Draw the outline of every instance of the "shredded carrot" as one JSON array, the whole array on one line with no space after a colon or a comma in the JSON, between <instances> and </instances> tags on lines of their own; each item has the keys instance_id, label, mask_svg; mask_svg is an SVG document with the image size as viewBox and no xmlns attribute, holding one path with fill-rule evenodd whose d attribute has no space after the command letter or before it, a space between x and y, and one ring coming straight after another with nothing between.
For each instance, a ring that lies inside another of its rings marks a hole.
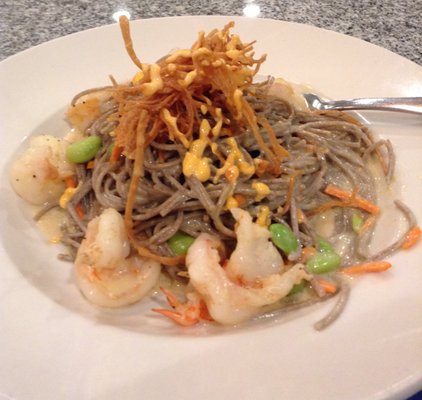
<instances>
[{"instance_id":1,"label":"shredded carrot","mask_svg":"<svg viewBox=\"0 0 422 400\"><path fill-rule=\"evenodd\" d=\"M95 161L93 160L92 160L88 162L86 168L89 169L93 169L95 165Z\"/></svg>"},{"instance_id":2,"label":"shredded carrot","mask_svg":"<svg viewBox=\"0 0 422 400\"><path fill-rule=\"evenodd\" d=\"M161 256L152 252L146 247L141 245L132 232L129 232L128 237L134 247L140 256L150 259L154 260L164 265L169 266L175 266L180 265L185 263L185 256L177 256L171 257L165 256Z\"/></svg>"},{"instance_id":3,"label":"shredded carrot","mask_svg":"<svg viewBox=\"0 0 422 400\"><path fill-rule=\"evenodd\" d=\"M402 246L402 249L408 249L415 245L419 240L421 235L421 229L417 226L412 229L407 233L405 241Z\"/></svg>"},{"instance_id":4,"label":"shredded carrot","mask_svg":"<svg viewBox=\"0 0 422 400\"><path fill-rule=\"evenodd\" d=\"M236 194L233 196L234 198L237 202L239 206L239 207L245 204L247 200L245 196L240 194Z\"/></svg>"},{"instance_id":5,"label":"shredded carrot","mask_svg":"<svg viewBox=\"0 0 422 400\"><path fill-rule=\"evenodd\" d=\"M113 164L117 162L120 157L122 153L123 149L121 146L115 145L114 145L110 158L110 162Z\"/></svg>"},{"instance_id":6,"label":"shredded carrot","mask_svg":"<svg viewBox=\"0 0 422 400\"><path fill-rule=\"evenodd\" d=\"M330 209L340 207L338 208L343 207L343 208L352 206L350 204L339 200L332 200L334 201L329 201L315 208L308 211L307 214L309 215L313 215L322 213Z\"/></svg>"},{"instance_id":7,"label":"shredded carrot","mask_svg":"<svg viewBox=\"0 0 422 400\"><path fill-rule=\"evenodd\" d=\"M289 156L289 152L281 145L280 145L278 141L275 133L272 127L269 123L267 119L261 117L258 121L264 128L267 132L268 133L272 149L277 156L280 160Z\"/></svg>"},{"instance_id":8,"label":"shredded carrot","mask_svg":"<svg viewBox=\"0 0 422 400\"><path fill-rule=\"evenodd\" d=\"M65 183L67 188L75 188L76 186L76 181L74 176L70 176L65 179Z\"/></svg>"},{"instance_id":9,"label":"shredded carrot","mask_svg":"<svg viewBox=\"0 0 422 400\"><path fill-rule=\"evenodd\" d=\"M297 176L301 174L301 172L299 171L295 171L290 175L289 179L288 190L286 198L286 201L283 207L281 214L283 215L287 213L287 212L290 208L291 202L293 195L296 178Z\"/></svg>"},{"instance_id":10,"label":"shredded carrot","mask_svg":"<svg viewBox=\"0 0 422 400\"><path fill-rule=\"evenodd\" d=\"M322 287L325 292L329 294L333 294L337 292L337 286L330 282L322 279L317 279L318 284Z\"/></svg>"},{"instance_id":11,"label":"shredded carrot","mask_svg":"<svg viewBox=\"0 0 422 400\"><path fill-rule=\"evenodd\" d=\"M391 268L391 263L390 263L386 261L372 261L374 262L369 262L361 264L357 264L352 266L346 267L341 270L342 273L353 275L362 273L381 272L385 271Z\"/></svg>"},{"instance_id":12,"label":"shredded carrot","mask_svg":"<svg viewBox=\"0 0 422 400\"><path fill-rule=\"evenodd\" d=\"M85 215L85 212L81 204L78 204L75 208L75 210L80 219L83 219Z\"/></svg>"},{"instance_id":13,"label":"shredded carrot","mask_svg":"<svg viewBox=\"0 0 422 400\"><path fill-rule=\"evenodd\" d=\"M354 193L349 192L342 189L334 185L330 184L325 188L324 192L329 195L340 199L344 201L351 206L360 208L370 213L375 215L379 214L380 210L378 206L366 199Z\"/></svg>"},{"instance_id":14,"label":"shredded carrot","mask_svg":"<svg viewBox=\"0 0 422 400\"><path fill-rule=\"evenodd\" d=\"M301 260L302 262L306 262L309 258L316 254L317 251L316 248L312 247L304 247L302 250L301 256Z\"/></svg>"},{"instance_id":15,"label":"shredded carrot","mask_svg":"<svg viewBox=\"0 0 422 400\"><path fill-rule=\"evenodd\" d=\"M376 220L376 218L375 216L371 216L367 218L362 226L359 230L358 234L361 235L365 232L370 228L372 227Z\"/></svg>"}]
</instances>

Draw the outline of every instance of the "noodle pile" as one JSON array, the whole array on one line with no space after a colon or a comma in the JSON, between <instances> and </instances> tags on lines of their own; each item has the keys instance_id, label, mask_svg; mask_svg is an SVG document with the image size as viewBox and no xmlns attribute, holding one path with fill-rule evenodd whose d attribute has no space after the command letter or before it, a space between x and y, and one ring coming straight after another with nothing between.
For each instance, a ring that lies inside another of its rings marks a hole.
<instances>
[{"instance_id":1,"label":"noodle pile","mask_svg":"<svg viewBox=\"0 0 422 400\"><path fill-rule=\"evenodd\" d=\"M84 235L88 222L106 208L113 208L124 214L125 226L132 246L140 255L157 261L164 265L169 275L177 279L186 277L184 257L173 254L167 241L179 231L195 237L204 232L220 237L229 251L235 247L234 221L229 208L238 207L246 210L264 226L274 223L288 224L298 239L299 246L296 251L288 256L288 262L299 262L304 248L321 246L314 222L323 213L333 210L335 217L334 235L351 232L351 220L356 210L368 220L376 221L377 211L361 209L358 196L376 205L377 195L373 176L368 169L368 163L379 164L389 182L393 176L395 159L390 142L383 140L376 141L366 127L349 115L341 112L313 112L297 110L289 101L270 94L273 82L271 78L259 84L252 82L266 56L254 58L253 43L242 43L238 36L230 33L233 23L205 35L202 31L191 49L176 51L153 64L144 64L137 58L130 39L128 21L122 17L120 24L128 53L139 70L132 82L93 89L81 93L72 100L73 107L88 96L98 93L105 94L100 114L83 134L102 136L102 147L91 164L80 164L75 168L79 187L66 207L71 219L65 230L63 240L75 254ZM356 234L342 262L343 267L364 261L382 259L402 246L404 237L378 254L369 254L369 242L375 223L371 223L363 234ZM346 188L352 195L342 199L326 192L326 188L331 185ZM409 229L417 225L411 212L402 202L396 202L409 220ZM312 282L318 297L326 298L316 282ZM77 212L78 206L84 209L83 218ZM342 300L336 313L345 305ZM333 314L322 325L331 321ZM346 285L343 279L339 287Z\"/></svg>"}]
</instances>

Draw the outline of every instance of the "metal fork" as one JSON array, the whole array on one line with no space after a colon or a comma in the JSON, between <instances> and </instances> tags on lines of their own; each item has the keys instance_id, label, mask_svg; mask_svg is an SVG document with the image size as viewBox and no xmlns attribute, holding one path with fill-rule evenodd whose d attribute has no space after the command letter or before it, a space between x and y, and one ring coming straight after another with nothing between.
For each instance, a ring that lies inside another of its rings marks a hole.
<instances>
[{"instance_id":1,"label":"metal fork","mask_svg":"<svg viewBox=\"0 0 422 400\"><path fill-rule=\"evenodd\" d=\"M422 97L380 98L360 98L349 100L327 101L323 100L313 93L305 93L303 95L310 110L372 110L395 111L414 113L422 114Z\"/></svg>"}]
</instances>

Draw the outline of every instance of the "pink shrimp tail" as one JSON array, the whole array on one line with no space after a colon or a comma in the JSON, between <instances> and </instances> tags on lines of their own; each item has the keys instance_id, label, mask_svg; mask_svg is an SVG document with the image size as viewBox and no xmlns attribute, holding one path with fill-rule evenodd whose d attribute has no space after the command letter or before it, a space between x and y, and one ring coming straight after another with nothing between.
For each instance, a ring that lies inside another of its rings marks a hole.
<instances>
[{"instance_id":1,"label":"pink shrimp tail","mask_svg":"<svg viewBox=\"0 0 422 400\"><path fill-rule=\"evenodd\" d=\"M174 308L174 310L162 309L155 308L151 310L158 313L159 313L171 319L178 324L184 326L191 326L196 324L202 320L212 321L213 320L209 313L205 302L201 299L197 302L193 303L189 301L182 303L172 292L167 289L161 287L160 289L165 295L170 306Z\"/></svg>"}]
</instances>

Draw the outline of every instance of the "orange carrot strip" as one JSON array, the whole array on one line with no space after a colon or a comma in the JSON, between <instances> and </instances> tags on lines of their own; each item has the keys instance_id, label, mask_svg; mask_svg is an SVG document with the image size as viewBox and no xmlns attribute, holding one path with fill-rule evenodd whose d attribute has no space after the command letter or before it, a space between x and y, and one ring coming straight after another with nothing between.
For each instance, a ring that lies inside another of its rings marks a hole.
<instances>
[{"instance_id":1,"label":"orange carrot strip","mask_svg":"<svg viewBox=\"0 0 422 400\"><path fill-rule=\"evenodd\" d=\"M344 190L334 185L330 184L325 188L324 192L329 195L340 199L345 201L350 202L350 205L354 205L372 214L377 214L380 212L380 208L376 205L368 200L358 195Z\"/></svg>"},{"instance_id":2,"label":"orange carrot strip","mask_svg":"<svg viewBox=\"0 0 422 400\"><path fill-rule=\"evenodd\" d=\"M271 147L274 152L280 160L289 156L289 152L281 145L280 145L278 141L275 133L272 127L266 118L264 117L265 118L260 118L258 121L263 127L267 132L269 136Z\"/></svg>"},{"instance_id":3,"label":"orange carrot strip","mask_svg":"<svg viewBox=\"0 0 422 400\"><path fill-rule=\"evenodd\" d=\"M347 208L345 207L349 207L352 205L348 202L346 202L338 200L332 200L317 207L308 211L307 214L309 215L313 215L317 214L322 213L332 208L340 207Z\"/></svg>"},{"instance_id":4,"label":"orange carrot strip","mask_svg":"<svg viewBox=\"0 0 422 400\"><path fill-rule=\"evenodd\" d=\"M406 238L406 239L402 246L402 249L408 249L415 245L419 240L421 235L421 230L418 226L408 231Z\"/></svg>"},{"instance_id":5,"label":"orange carrot strip","mask_svg":"<svg viewBox=\"0 0 422 400\"><path fill-rule=\"evenodd\" d=\"M237 202L239 206L241 206L245 204L247 200L245 196L240 194L236 194L233 196L234 198Z\"/></svg>"},{"instance_id":6,"label":"orange carrot strip","mask_svg":"<svg viewBox=\"0 0 422 400\"><path fill-rule=\"evenodd\" d=\"M337 292L337 286L332 283L322 279L317 279L318 284L321 286L326 293L333 294Z\"/></svg>"},{"instance_id":7,"label":"orange carrot strip","mask_svg":"<svg viewBox=\"0 0 422 400\"><path fill-rule=\"evenodd\" d=\"M370 228L372 227L376 220L376 218L375 216L371 216L367 218L362 226L359 230L358 235L362 235L365 232Z\"/></svg>"},{"instance_id":8,"label":"orange carrot strip","mask_svg":"<svg viewBox=\"0 0 422 400\"><path fill-rule=\"evenodd\" d=\"M387 270L391 267L391 263L390 263L386 261L376 261L372 262L369 262L355 265L344 268L340 271L346 274L351 274L351 275L363 273L378 272L382 272Z\"/></svg>"},{"instance_id":9,"label":"orange carrot strip","mask_svg":"<svg viewBox=\"0 0 422 400\"><path fill-rule=\"evenodd\" d=\"M304 247L302 250L301 257L301 261L305 262L311 257L317 253L317 250L313 247Z\"/></svg>"},{"instance_id":10,"label":"orange carrot strip","mask_svg":"<svg viewBox=\"0 0 422 400\"><path fill-rule=\"evenodd\" d=\"M75 208L75 210L80 219L83 219L84 215L85 217L85 212L82 206L83 205L78 204Z\"/></svg>"},{"instance_id":11,"label":"orange carrot strip","mask_svg":"<svg viewBox=\"0 0 422 400\"><path fill-rule=\"evenodd\" d=\"M122 153L123 149L121 146L115 145L114 145L110 158L110 162L112 163L116 163L120 157Z\"/></svg>"},{"instance_id":12,"label":"orange carrot strip","mask_svg":"<svg viewBox=\"0 0 422 400\"><path fill-rule=\"evenodd\" d=\"M93 169L95 165L95 161L93 160L92 160L88 162L86 168L89 169Z\"/></svg>"},{"instance_id":13,"label":"orange carrot strip","mask_svg":"<svg viewBox=\"0 0 422 400\"><path fill-rule=\"evenodd\" d=\"M65 179L65 183L67 188L75 188L76 186L76 181L74 176L70 176Z\"/></svg>"},{"instance_id":14,"label":"orange carrot strip","mask_svg":"<svg viewBox=\"0 0 422 400\"><path fill-rule=\"evenodd\" d=\"M281 213L282 215L286 214L289 209L290 209L292 197L293 197L293 193L296 179L297 176L301 174L301 172L299 171L294 171L289 177L288 191L286 197L286 201L284 205Z\"/></svg>"}]
</instances>

